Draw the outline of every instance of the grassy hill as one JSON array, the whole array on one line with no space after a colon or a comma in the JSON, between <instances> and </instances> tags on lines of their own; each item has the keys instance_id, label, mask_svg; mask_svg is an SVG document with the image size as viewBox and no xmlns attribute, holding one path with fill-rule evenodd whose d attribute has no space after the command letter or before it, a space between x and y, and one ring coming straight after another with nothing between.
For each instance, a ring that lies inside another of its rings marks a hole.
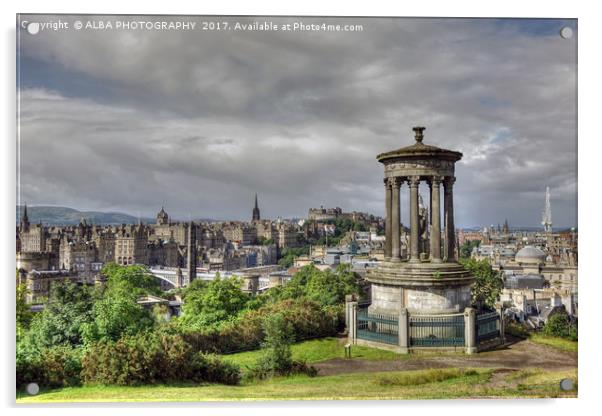
<instances>
[{"instance_id":1,"label":"grassy hill","mask_svg":"<svg viewBox=\"0 0 602 416\"><path fill-rule=\"evenodd\" d=\"M41 222L48 225L73 225L78 224L83 217L88 223L99 224L132 224L138 222L138 218L127 214L115 212L81 211L72 208L56 206L28 206L28 216L31 224ZM17 223L23 212L23 206L17 206ZM144 218L140 218L144 222L154 221L154 219Z\"/></svg>"}]
</instances>

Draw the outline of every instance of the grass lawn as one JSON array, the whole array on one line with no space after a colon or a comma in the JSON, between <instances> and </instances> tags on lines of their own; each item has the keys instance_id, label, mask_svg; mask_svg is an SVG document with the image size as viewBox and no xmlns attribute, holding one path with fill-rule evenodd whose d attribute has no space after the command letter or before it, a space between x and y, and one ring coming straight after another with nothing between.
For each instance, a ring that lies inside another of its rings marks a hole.
<instances>
[{"instance_id":1,"label":"grass lawn","mask_svg":"<svg viewBox=\"0 0 602 416\"><path fill-rule=\"evenodd\" d=\"M331 337L301 342L291 346L294 360L304 360L309 364L315 363L335 358L344 358L344 346L347 339L340 339ZM352 348L352 357L367 360L394 360L409 359L408 355L362 346L354 345ZM257 360L261 354L260 350L223 355L223 359L239 365L244 369L254 366Z\"/></svg>"},{"instance_id":2,"label":"grass lawn","mask_svg":"<svg viewBox=\"0 0 602 416\"><path fill-rule=\"evenodd\" d=\"M396 372L343 374L339 375L318 377L297 376L260 381L246 381L240 386L228 386L211 384L203 385L165 385L134 387L98 386L88 386L47 391L31 397L21 393L17 396L17 403L76 402L110 402L114 401L143 402L166 401L225 401L254 400L320 400L343 399L437 399L491 397L575 397L577 392L562 392L559 388L559 382L562 378L571 377L576 381L576 370L555 372L547 372L542 370L528 371L523 374L515 374L505 375L508 384L490 383L494 369L463 369L451 368Z\"/></svg>"},{"instance_id":3,"label":"grass lawn","mask_svg":"<svg viewBox=\"0 0 602 416\"><path fill-rule=\"evenodd\" d=\"M540 332L527 331L524 326L516 323L510 323L506 328L506 333L523 339L528 339L533 342L551 347L564 352L578 352L578 342L569 340L563 338L545 335Z\"/></svg>"},{"instance_id":4,"label":"grass lawn","mask_svg":"<svg viewBox=\"0 0 602 416\"><path fill-rule=\"evenodd\" d=\"M578 342L565 339L564 338L548 336L538 333L529 333L529 338L532 342L549 346L556 349L567 352L578 352Z\"/></svg>"}]
</instances>

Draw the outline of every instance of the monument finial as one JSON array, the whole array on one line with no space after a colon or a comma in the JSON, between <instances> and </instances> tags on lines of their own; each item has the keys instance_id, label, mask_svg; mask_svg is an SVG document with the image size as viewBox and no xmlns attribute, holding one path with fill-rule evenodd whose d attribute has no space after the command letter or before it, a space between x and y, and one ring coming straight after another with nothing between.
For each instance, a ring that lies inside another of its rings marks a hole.
<instances>
[{"instance_id":1,"label":"monument finial","mask_svg":"<svg viewBox=\"0 0 602 416\"><path fill-rule=\"evenodd\" d=\"M421 144L423 139L423 131L427 128L423 127L413 127L413 131L415 132L415 139L417 143Z\"/></svg>"}]
</instances>

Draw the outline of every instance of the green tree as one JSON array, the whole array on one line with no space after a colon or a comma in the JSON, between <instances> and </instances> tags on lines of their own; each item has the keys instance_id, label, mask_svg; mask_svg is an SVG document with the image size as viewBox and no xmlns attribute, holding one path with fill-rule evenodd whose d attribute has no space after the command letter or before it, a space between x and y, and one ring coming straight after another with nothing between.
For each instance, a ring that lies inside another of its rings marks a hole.
<instances>
[{"instance_id":1,"label":"green tree","mask_svg":"<svg viewBox=\"0 0 602 416\"><path fill-rule=\"evenodd\" d=\"M28 291L27 287L25 283L21 283L16 285L16 331L17 339L20 339L24 333L29 327L33 316L28 303L27 302L27 297Z\"/></svg>"},{"instance_id":2,"label":"green tree","mask_svg":"<svg viewBox=\"0 0 602 416\"><path fill-rule=\"evenodd\" d=\"M34 317L27 335L33 338L35 344L41 347L49 347L61 345L69 345L76 346L82 344L82 327L93 320L92 309L95 298L94 291L86 286L81 286L71 282L57 282L52 285L49 298L43 311Z\"/></svg>"},{"instance_id":3,"label":"green tree","mask_svg":"<svg viewBox=\"0 0 602 416\"><path fill-rule=\"evenodd\" d=\"M83 330L86 343L102 340L116 340L125 335L133 335L144 330L152 327L155 322L152 312L146 309L137 303L138 295L127 284L109 288L104 292L103 297L94 304L93 309L94 321L84 326Z\"/></svg>"},{"instance_id":4,"label":"green tree","mask_svg":"<svg viewBox=\"0 0 602 416\"><path fill-rule=\"evenodd\" d=\"M485 306L489 308L494 308L496 302L503 288L503 279L500 272L493 270L488 260L477 260L473 258L467 259L460 259L461 264L474 276L475 282L472 288L472 304L479 308Z\"/></svg>"},{"instance_id":5,"label":"green tree","mask_svg":"<svg viewBox=\"0 0 602 416\"><path fill-rule=\"evenodd\" d=\"M310 246L302 246L304 247L290 248L284 249L281 254L282 257L279 259L278 264L283 267L288 268L293 266L295 258L301 256L305 255L309 255Z\"/></svg>"},{"instance_id":6,"label":"green tree","mask_svg":"<svg viewBox=\"0 0 602 416\"><path fill-rule=\"evenodd\" d=\"M123 266L111 263L104 266L102 272L107 278L107 283L102 293L102 297L94 303L92 310L93 321L85 325L83 329L86 343L101 340L116 340L125 335L132 335L154 326L155 320L152 312L146 309L137 302L140 297L144 295L161 293L159 284L156 278L150 273L146 267L138 265Z\"/></svg>"},{"instance_id":7,"label":"green tree","mask_svg":"<svg viewBox=\"0 0 602 416\"><path fill-rule=\"evenodd\" d=\"M249 295L243 292L241 288L243 282L239 277L221 278L218 273L215 279L206 284L199 284L198 287L191 287L186 290L184 298L184 303L182 307L182 315L179 321L183 328L190 330L200 330L229 320L237 315L240 311L244 309L249 299Z\"/></svg>"},{"instance_id":8,"label":"green tree","mask_svg":"<svg viewBox=\"0 0 602 416\"><path fill-rule=\"evenodd\" d=\"M462 246L460 248L460 258L465 259L470 258L472 253L473 248L478 247L482 241L478 240L466 240Z\"/></svg>"},{"instance_id":9,"label":"green tree","mask_svg":"<svg viewBox=\"0 0 602 416\"><path fill-rule=\"evenodd\" d=\"M550 336L560 337L572 340L577 340L577 329L575 325L572 325L569 316L565 313L556 313L549 317L543 329L543 334Z\"/></svg>"},{"instance_id":10,"label":"green tree","mask_svg":"<svg viewBox=\"0 0 602 416\"><path fill-rule=\"evenodd\" d=\"M160 285L158 279L152 275L146 266L138 265L134 265L124 266L113 263L109 263L103 267L101 272L107 279L107 289L110 290L115 287L126 287L133 292L137 296L141 296L150 294L161 295Z\"/></svg>"},{"instance_id":11,"label":"green tree","mask_svg":"<svg viewBox=\"0 0 602 416\"><path fill-rule=\"evenodd\" d=\"M274 244L274 243L273 239L269 239L263 236L260 236L257 241L259 245L270 245Z\"/></svg>"},{"instance_id":12,"label":"green tree","mask_svg":"<svg viewBox=\"0 0 602 416\"><path fill-rule=\"evenodd\" d=\"M356 275L352 272L349 264L340 264L334 273L330 270L321 271L312 264L301 268L293 277L290 282L283 287L279 295L279 299L296 299L301 297L305 297L318 303L323 306L332 306L344 303L346 294L358 294L360 291Z\"/></svg>"},{"instance_id":13,"label":"green tree","mask_svg":"<svg viewBox=\"0 0 602 416\"><path fill-rule=\"evenodd\" d=\"M291 345L294 339L292 326L287 321L282 313L267 315L264 319L262 326L265 337L262 346L263 353L258 360L257 365L257 370L259 377L267 377L275 374L280 375L285 375L290 373L293 367Z\"/></svg>"}]
</instances>

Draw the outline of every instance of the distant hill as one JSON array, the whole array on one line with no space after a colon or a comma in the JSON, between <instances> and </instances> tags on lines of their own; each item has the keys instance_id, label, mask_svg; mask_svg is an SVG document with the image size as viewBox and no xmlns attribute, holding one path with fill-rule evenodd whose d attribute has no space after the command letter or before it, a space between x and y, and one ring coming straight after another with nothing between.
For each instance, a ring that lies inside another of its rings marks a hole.
<instances>
[{"instance_id":1,"label":"distant hill","mask_svg":"<svg viewBox=\"0 0 602 416\"><path fill-rule=\"evenodd\" d=\"M108 225L134 224L138 223L138 217L127 214L116 212L82 211L67 207L53 206L28 206L28 215L30 223L39 223L40 221L45 225L78 225L83 217L88 224ZM140 219L144 224L155 223L156 218L141 217ZM23 212L23 206L17 206L17 214L16 222L18 223ZM215 222L215 220L206 218L194 218L193 221L198 222ZM175 222L188 220L169 219Z\"/></svg>"},{"instance_id":2,"label":"distant hill","mask_svg":"<svg viewBox=\"0 0 602 416\"><path fill-rule=\"evenodd\" d=\"M28 206L28 215L30 223L37 223L41 222L46 225L78 225L82 218L85 218L86 222L94 224L110 225L127 224L133 224L138 222L138 218L127 214L115 212L81 211L67 207L51 206ZM17 223L23 212L23 206L17 206ZM155 222L155 219L145 218L140 218L143 223Z\"/></svg>"}]
</instances>

